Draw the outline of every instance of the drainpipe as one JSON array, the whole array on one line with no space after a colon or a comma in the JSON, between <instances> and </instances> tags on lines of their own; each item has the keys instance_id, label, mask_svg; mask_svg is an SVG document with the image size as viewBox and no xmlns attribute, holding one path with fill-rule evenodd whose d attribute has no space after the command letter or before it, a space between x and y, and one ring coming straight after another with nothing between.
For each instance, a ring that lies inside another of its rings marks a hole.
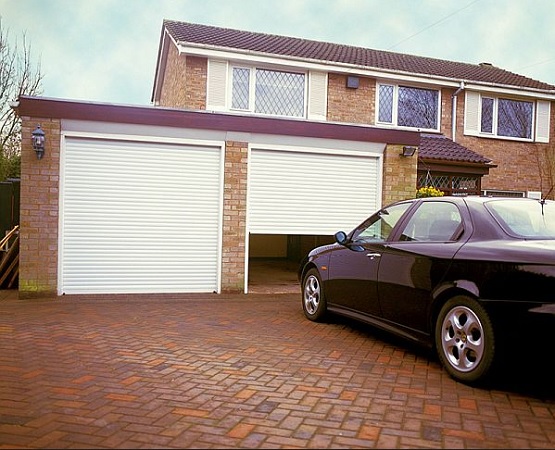
<instances>
[{"instance_id":1,"label":"drainpipe","mask_svg":"<svg viewBox=\"0 0 555 450\"><path fill-rule=\"evenodd\" d=\"M458 94L465 89L464 81L461 81L460 84L459 88L452 94L452 138L453 142L456 142L456 116L457 96Z\"/></svg>"}]
</instances>

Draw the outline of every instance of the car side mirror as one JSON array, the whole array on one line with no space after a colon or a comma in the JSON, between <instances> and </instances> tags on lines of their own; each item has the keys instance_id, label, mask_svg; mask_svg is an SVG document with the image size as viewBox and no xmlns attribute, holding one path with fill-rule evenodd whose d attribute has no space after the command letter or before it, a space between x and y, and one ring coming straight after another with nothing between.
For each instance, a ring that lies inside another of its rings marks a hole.
<instances>
[{"instance_id":1,"label":"car side mirror","mask_svg":"<svg viewBox=\"0 0 555 450\"><path fill-rule=\"evenodd\" d=\"M358 244L354 243L349 239L348 238L346 233L342 231L338 231L334 236L337 243L350 249L357 252L361 252L365 250L363 246Z\"/></svg>"},{"instance_id":2,"label":"car side mirror","mask_svg":"<svg viewBox=\"0 0 555 450\"><path fill-rule=\"evenodd\" d=\"M336 233L335 233L334 237L336 242L341 245L346 245L348 241L346 232L340 231Z\"/></svg>"}]
</instances>

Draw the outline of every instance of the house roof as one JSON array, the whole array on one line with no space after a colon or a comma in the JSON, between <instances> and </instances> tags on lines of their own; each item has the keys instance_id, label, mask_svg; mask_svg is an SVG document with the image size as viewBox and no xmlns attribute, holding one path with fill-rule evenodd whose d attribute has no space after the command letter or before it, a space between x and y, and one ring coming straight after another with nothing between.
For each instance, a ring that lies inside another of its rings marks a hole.
<instances>
[{"instance_id":1,"label":"house roof","mask_svg":"<svg viewBox=\"0 0 555 450\"><path fill-rule=\"evenodd\" d=\"M226 28L168 20L164 20L163 25L173 39L182 44L186 43L205 46L215 49L239 50L275 56L292 57L307 60L344 64L373 69L437 77L520 88L550 91L555 91L555 86L514 73L489 64L471 64L378 50L284 36L244 31Z\"/></svg>"},{"instance_id":2,"label":"house roof","mask_svg":"<svg viewBox=\"0 0 555 450\"><path fill-rule=\"evenodd\" d=\"M418 155L420 159L431 160L436 160L444 162L448 161L452 162L463 163L481 164L490 165L493 161L455 142L444 135L440 134L434 134L422 133L420 136L420 143Z\"/></svg>"}]
</instances>

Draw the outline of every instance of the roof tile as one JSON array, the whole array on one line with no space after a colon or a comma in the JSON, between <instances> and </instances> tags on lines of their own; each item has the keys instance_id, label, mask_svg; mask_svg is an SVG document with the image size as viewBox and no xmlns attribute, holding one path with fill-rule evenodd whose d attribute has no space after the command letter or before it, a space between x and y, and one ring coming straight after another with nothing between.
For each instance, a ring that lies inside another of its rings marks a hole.
<instances>
[{"instance_id":1,"label":"roof tile","mask_svg":"<svg viewBox=\"0 0 555 450\"><path fill-rule=\"evenodd\" d=\"M419 158L426 159L431 159L444 161L461 162L483 164L489 164L493 161L459 144L442 134L434 134L422 133L419 148Z\"/></svg>"},{"instance_id":2,"label":"roof tile","mask_svg":"<svg viewBox=\"0 0 555 450\"><path fill-rule=\"evenodd\" d=\"M269 34L250 32L226 28L168 20L164 20L164 26L173 38L179 42L185 42L217 48L246 50L259 53L359 66L374 69L415 74L482 83L550 91L555 90L555 86L501 69L490 64L471 64L351 46Z\"/></svg>"}]
</instances>

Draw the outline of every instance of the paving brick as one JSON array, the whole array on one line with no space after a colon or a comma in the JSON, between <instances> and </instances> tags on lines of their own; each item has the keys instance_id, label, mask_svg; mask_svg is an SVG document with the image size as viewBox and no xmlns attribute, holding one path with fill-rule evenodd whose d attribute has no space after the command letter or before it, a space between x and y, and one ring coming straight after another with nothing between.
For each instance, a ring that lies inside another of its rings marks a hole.
<instances>
[{"instance_id":1,"label":"paving brick","mask_svg":"<svg viewBox=\"0 0 555 450\"><path fill-rule=\"evenodd\" d=\"M21 300L12 292L0 291L0 448L377 448L555 448L555 394L551 382L537 381L532 367L527 379L522 373L486 390L458 384L444 372L433 354L351 321L335 318L321 325L305 320L297 294L274 294L65 296L60 298Z\"/></svg>"}]
</instances>

